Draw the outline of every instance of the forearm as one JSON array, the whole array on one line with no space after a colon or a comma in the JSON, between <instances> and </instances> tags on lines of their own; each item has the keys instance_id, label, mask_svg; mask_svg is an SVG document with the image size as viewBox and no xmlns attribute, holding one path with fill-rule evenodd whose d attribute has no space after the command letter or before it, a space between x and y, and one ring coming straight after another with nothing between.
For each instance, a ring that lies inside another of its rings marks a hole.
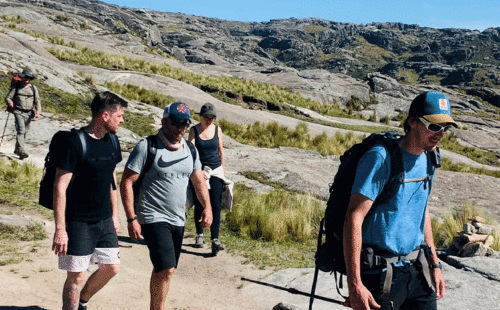
<instances>
[{"instance_id":1,"label":"forearm","mask_svg":"<svg viewBox=\"0 0 500 310\"><path fill-rule=\"evenodd\" d=\"M132 181L124 176L123 175L120 187L120 191L122 202L127 219L133 218L136 214L135 215L134 204L134 200L133 185Z\"/></svg>"},{"instance_id":2,"label":"forearm","mask_svg":"<svg viewBox=\"0 0 500 310\"><path fill-rule=\"evenodd\" d=\"M345 223L344 228L344 236L343 241L345 262L346 264L348 286L352 286L357 286L362 284L361 279L361 262L360 262L362 247L362 219L360 220L356 217L348 213Z\"/></svg>"},{"instance_id":3,"label":"forearm","mask_svg":"<svg viewBox=\"0 0 500 310\"><path fill-rule=\"evenodd\" d=\"M117 173L113 172L113 183L110 187L110 202L112 211L112 215L114 218L118 218L119 216L118 204L117 197L117 190L116 186L117 182L116 178L116 174Z\"/></svg>"},{"instance_id":4,"label":"forearm","mask_svg":"<svg viewBox=\"0 0 500 310\"><path fill-rule=\"evenodd\" d=\"M66 190L64 190L58 189L55 185L54 188L53 197L54 215L55 227L56 231L59 230L66 230L65 212L66 206Z\"/></svg>"},{"instance_id":5,"label":"forearm","mask_svg":"<svg viewBox=\"0 0 500 310\"><path fill-rule=\"evenodd\" d=\"M206 183L204 179L203 179L198 175L195 177L191 178L196 195L199 201L202 205L205 210L209 209L211 210L210 198L208 188ZM200 175L204 172L199 171Z\"/></svg>"},{"instance_id":6,"label":"forearm","mask_svg":"<svg viewBox=\"0 0 500 310\"><path fill-rule=\"evenodd\" d=\"M424 232L424 239L426 244L430 247L432 255L431 257L428 257L428 260L429 264L434 265L439 263L439 261L434 243L433 237L432 226L431 217L429 212L427 209L426 214L426 216Z\"/></svg>"}]
</instances>

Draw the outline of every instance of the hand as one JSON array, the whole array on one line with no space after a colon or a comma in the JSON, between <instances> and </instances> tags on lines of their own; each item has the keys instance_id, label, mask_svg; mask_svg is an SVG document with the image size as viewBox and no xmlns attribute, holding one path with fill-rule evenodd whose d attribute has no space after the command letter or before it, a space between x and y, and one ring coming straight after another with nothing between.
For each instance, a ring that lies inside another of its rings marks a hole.
<instances>
[{"instance_id":1,"label":"hand","mask_svg":"<svg viewBox=\"0 0 500 310\"><path fill-rule=\"evenodd\" d=\"M205 207L201 215L199 222L201 222L202 229L203 228L210 227L212 223L213 219L211 208L207 208Z\"/></svg>"},{"instance_id":2,"label":"hand","mask_svg":"<svg viewBox=\"0 0 500 310\"><path fill-rule=\"evenodd\" d=\"M120 229L121 222L120 221L118 217L112 217L112 219L116 233L119 233Z\"/></svg>"},{"instance_id":3,"label":"hand","mask_svg":"<svg viewBox=\"0 0 500 310\"><path fill-rule=\"evenodd\" d=\"M67 252L68 240L68 236L66 230L60 229L59 229L55 231L53 241L52 249L55 253L56 255L61 256L65 256Z\"/></svg>"},{"instance_id":4,"label":"hand","mask_svg":"<svg viewBox=\"0 0 500 310\"><path fill-rule=\"evenodd\" d=\"M365 310L380 309L381 307L375 300L371 293L365 286L361 284L361 286L352 287L354 288L349 287L349 299L345 301L349 306L353 308L353 310Z\"/></svg>"},{"instance_id":5,"label":"hand","mask_svg":"<svg viewBox=\"0 0 500 310\"><path fill-rule=\"evenodd\" d=\"M40 117L40 113L39 112L35 112L35 119L41 118Z\"/></svg>"},{"instance_id":6,"label":"hand","mask_svg":"<svg viewBox=\"0 0 500 310\"><path fill-rule=\"evenodd\" d=\"M13 105L9 104L8 103L7 110L9 113L14 113L15 109L15 107Z\"/></svg>"},{"instance_id":7,"label":"hand","mask_svg":"<svg viewBox=\"0 0 500 310\"><path fill-rule=\"evenodd\" d=\"M131 239L137 242L143 238L141 234L141 227L139 222L137 221L139 220L134 220L127 225L129 236Z\"/></svg>"},{"instance_id":8,"label":"hand","mask_svg":"<svg viewBox=\"0 0 500 310\"><path fill-rule=\"evenodd\" d=\"M433 277L433 280L436 291L436 299L440 299L444 297L446 284L445 283L441 268L437 268L435 269L431 269L431 273Z\"/></svg>"}]
</instances>

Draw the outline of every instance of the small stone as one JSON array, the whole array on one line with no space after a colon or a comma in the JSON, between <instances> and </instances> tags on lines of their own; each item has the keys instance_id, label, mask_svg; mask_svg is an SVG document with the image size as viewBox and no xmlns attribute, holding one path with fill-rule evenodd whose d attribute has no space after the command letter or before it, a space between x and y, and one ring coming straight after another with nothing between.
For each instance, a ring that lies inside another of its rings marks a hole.
<instances>
[{"instance_id":1,"label":"small stone","mask_svg":"<svg viewBox=\"0 0 500 310\"><path fill-rule=\"evenodd\" d=\"M484 256L486 255L488 248L483 243L479 242L472 242L467 244L463 247L460 257L467 257Z\"/></svg>"},{"instance_id":2,"label":"small stone","mask_svg":"<svg viewBox=\"0 0 500 310\"><path fill-rule=\"evenodd\" d=\"M469 235L463 232L460 232L459 235L460 237L468 242L482 242L486 239L488 235L478 234Z\"/></svg>"},{"instance_id":3,"label":"small stone","mask_svg":"<svg viewBox=\"0 0 500 310\"><path fill-rule=\"evenodd\" d=\"M474 216L474 217L467 218L472 222L474 222L475 221L480 223L484 223L487 221L482 217L478 216Z\"/></svg>"},{"instance_id":4,"label":"small stone","mask_svg":"<svg viewBox=\"0 0 500 310\"><path fill-rule=\"evenodd\" d=\"M470 223L465 223L463 226L463 232L469 235L473 235L477 231L476 227L475 227Z\"/></svg>"},{"instance_id":5,"label":"small stone","mask_svg":"<svg viewBox=\"0 0 500 310\"><path fill-rule=\"evenodd\" d=\"M494 237L490 235L488 235L488 236L484 242L484 245L488 247L489 247L493 244L494 240Z\"/></svg>"},{"instance_id":6,"label":"small stone","mask_svg":"<svg viewBox=\"0 0 500 310\"><path fill-rule=\"evenodd\" d=\"M468 242L464 240L460 237L454 237L452 243L451 248L457 250L457 251L461 250L463 246Z\"/></svg>"},{"instance_id":7,"label":"small stone","mask_svg":"<svg viewBox=\"0 0 500 310\"><path fill-rule=\"evenodd\" d=\"M482 224L480 228L478 228L477 233L479 234L483 234L488 235L493 233L497 228L497 227L490 225Z\"/></svg>"}]
</instances>

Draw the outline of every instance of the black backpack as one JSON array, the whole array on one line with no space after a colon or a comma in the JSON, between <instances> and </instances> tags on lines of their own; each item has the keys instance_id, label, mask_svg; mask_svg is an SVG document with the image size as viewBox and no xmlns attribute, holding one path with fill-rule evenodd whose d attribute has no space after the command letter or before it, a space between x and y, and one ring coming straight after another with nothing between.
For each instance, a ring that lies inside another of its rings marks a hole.
<instances>
[{"instance_id":1,"label":"black backpack","mask_svg":"<svg viewBox=\"0 0 500 310\"><path fill-rule=\"evenodd\" d=\"M82 146L81 161L92 160L99 160L94 158L87 158L87 145L85 135L82 129L75 129L75 128L70 131L59 131L53 136L49 145L49 151L45 157L44 174L40 183L39 194L39 203L40 205L49 209L53 209L53 190L56 172L56 163L50 154L56 154L60 148L64 146L69 136L74 135L78 136ZM119 142L117 137L115 134L109 133L113 146L112 158L117 158L120 153ZM75 176L78 172L76 169L66 191L69 194ZM113 188L116 189L116 185L113 181Z\"/></svg>"},{"instance_id":2,"label":"black backpack","mask_svg":"<svg viewBox=\"0 0 500 310\"><path fill-rule=\"evenodd\" d=\"M311 295L310 306L311 308L318 274L318 270L334 273L338 293L345 298L338 289L343 287L342 280L342 275L346 275L346 269L343 250L343 234L344 222L351 196L351 192L355 177L358 164L363 155L375 145L380 145L387 149L391 161L390 176L388 181L374 202L372 209L378 205L385 202L396 194L400 186L404 181L404 168L401 150L398 144L398 139L402 137L398 133L390 132L386 132L379 134L371 134L360 143L353 146L340 157L340 166L330 187L330 194L325 213L325 218L321 221L318 239L318 246L315 258L316 267ZM431 164L432 169L440 167L440 161L439 148L436 152L427 152L427 157ZM430 180L432 173L429 169L426 179ZM324 235L327 241L322 244Z\"/></svg>"},{"instance_id":3,"label":"black backpack","mask_svg":"<svg viewBox=\"0 0 500 310\"><path fill-rule=\"evenodd\" d=\"M151 168L154 162L157 150L157 134L151 135L146 138L147 142L147 148L148 150L145 164L137 180L133 185L134 201L137 202L138 200L140 189L142 185L144 178L146 174ZM189 148L193 158L193 162L197 159L195 146L190 141L186 140L185 141Z\"/></svg>"}]
</instances>

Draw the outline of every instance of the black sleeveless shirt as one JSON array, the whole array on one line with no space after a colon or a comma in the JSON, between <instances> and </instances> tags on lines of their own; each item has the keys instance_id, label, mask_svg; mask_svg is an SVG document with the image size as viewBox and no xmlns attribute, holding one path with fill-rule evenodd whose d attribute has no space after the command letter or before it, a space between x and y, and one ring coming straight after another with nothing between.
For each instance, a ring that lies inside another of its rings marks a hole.
<instances>
[{"instance_id":1,"label":"black sleeveless shirt","mask_svg":"<svg viewBox=\"0 0 500 310\"><path fill-rule=\"evenodd\" d=\"M221 166L221 158L219 152L218 125L215 128L215 133L213 138L209 140L204 140L200 138L196 127L193 127L195 135L195 145L198 151L200 156L200 160L203 167L206 166L210 167L211 169L215 169Z\"/></svg>"}]
</instances>

